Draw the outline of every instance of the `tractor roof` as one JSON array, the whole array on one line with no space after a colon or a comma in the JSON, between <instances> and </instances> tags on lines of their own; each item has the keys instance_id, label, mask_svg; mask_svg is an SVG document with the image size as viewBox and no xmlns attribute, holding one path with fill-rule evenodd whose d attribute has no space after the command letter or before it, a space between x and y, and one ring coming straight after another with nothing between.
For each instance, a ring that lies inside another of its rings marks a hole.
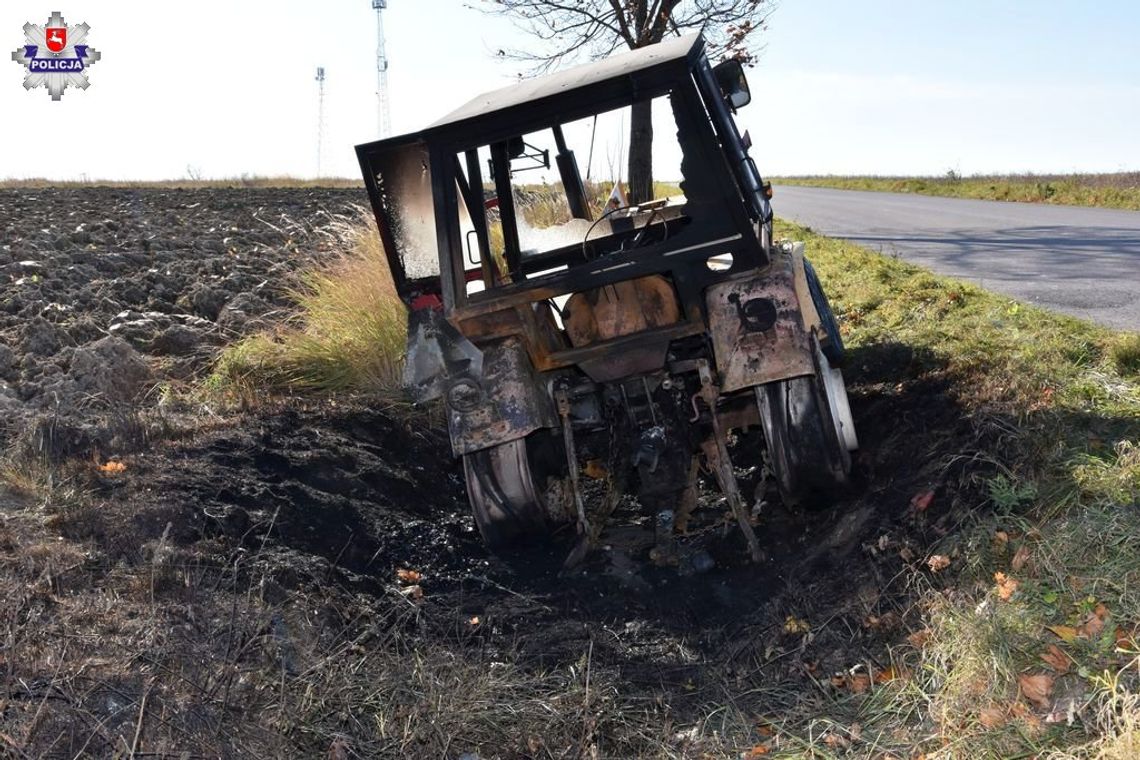
<instances>
[{"instance_id":1,"label":"tractor roof","mask_svg":"<svg viewBox=\"0 0 1140 760\"><path fill-rule=\"evenodd\" d=\"M618 77L628 76L659 65L681 61L696 55L703 45L703 39L698 32L645 47L616 54L599 61L574 67L548 75L527 80L479 95L431 125L428 129L432 130L548 98L587 88Z\"/></svg>"}]
</instances>

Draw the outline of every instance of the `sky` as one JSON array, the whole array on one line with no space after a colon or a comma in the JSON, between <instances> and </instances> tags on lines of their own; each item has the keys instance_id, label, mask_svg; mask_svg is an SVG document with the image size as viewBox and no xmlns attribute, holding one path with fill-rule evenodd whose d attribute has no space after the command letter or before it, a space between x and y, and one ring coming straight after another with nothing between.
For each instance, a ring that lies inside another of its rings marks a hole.
<instances>
[{"instance_id":1,"label":"sky","mask_svg":"<svg viewBox=\"0 0 1140 760\"><path fill-rule=\"evenodd\" d=\"M758 64L747 72L755 100L737 116L754 140L753 154L763 174L922 174L1010 172L1122 171L1140 169L1140 2L1118 0L1079 3L1045 0L781 0L769 20ZM131 0L49 1L3 0L0 17L0 178L143 179L317 174L318 96L315 67L327 69L320 173L326 176L357 176L353 145L376 139L375 16L367 0L202 0L185 4ZM497 49L526 46L529 40L504 20L469 9L470 0L390 0L385 17L393 132L415 131L485 90L511 83L521 66L495 56ZM104 56L90 68L90 89L70 90L56 103L43 88L23 90L23 70L8 54L23 45L23 23L43 23L57 9L69 24L89 23L88 43Z\"/></svg>"}]
</instances>

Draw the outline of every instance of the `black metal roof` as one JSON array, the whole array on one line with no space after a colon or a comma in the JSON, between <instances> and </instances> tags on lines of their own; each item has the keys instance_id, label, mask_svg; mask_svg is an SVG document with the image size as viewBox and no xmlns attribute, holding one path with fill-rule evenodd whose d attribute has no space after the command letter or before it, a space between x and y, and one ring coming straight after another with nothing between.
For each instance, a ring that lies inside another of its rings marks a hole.
<instances>
[{"instance_id":1,"label":"black metal roof","mask_svg":"<svg viewBox=\"0 0 1140 760\"><path fill-rule=\"evenodd\" d=\"M482 94L433 123L427 129L432 130L536 101L588 87L621 76L627 76L663 64L684 60L695 53L703 44L701 34L694 33L645 47L616 54L599 61L574 67L541 77L527 80Z\"/></svg>"}]
</instances>

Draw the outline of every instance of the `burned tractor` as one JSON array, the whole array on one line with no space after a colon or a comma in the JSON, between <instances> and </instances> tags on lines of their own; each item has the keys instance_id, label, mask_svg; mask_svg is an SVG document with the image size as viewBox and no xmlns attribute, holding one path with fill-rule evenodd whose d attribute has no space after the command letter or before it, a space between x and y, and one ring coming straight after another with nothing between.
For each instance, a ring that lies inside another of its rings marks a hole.
<instances>
[{"instance_id":1,"label":"burned tractor","mask_svg":"<svg viewBox=\"0 0 1140 760\"><path fill-rule=\"evenodd\" d=\"M575 525L580 538L573 556L582 557L624 493L634 493L653 517L664 546L692 508L699 463L714 475L756 560L762 553L734 467L765 467L787 504L828 499L846 483L857 442L841 371L844 351L836 321L801 244L773 243L770 187L764 183L732 116L751 99L742 68L733 60L710 66L701 37L693 34L482 95L420 132L357 146L357 154L398 293L409 309L405 382L416 401L443 400L454 454L461 459L475 521L487 545L500 552ZM579 158L588 151L587 178L600 155L616 152L608 134L624 134L628 110L651 107L656 115L655 158L677 163L680 187L649 202L628 205L617 190L599 204L598 185L583 181ZM759 426L765 445L754 450L728 454L730 430ZM609 485L603 499L584 496L587 473Z\"/></svg>"}]
</instances>

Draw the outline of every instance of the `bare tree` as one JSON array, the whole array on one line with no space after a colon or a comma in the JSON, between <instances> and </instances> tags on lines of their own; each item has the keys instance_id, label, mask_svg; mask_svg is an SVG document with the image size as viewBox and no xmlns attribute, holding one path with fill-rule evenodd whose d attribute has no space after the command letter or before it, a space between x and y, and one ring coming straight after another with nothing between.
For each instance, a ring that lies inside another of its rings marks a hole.
<instances>
[{"instance_id":1,"label":"bare tree","mask_svg":"<svg viewBox=\"0 0 1140 760\"><path fill-rule=\"evenodd\" d=\"M499 50L501 56L530 63L529 75L541 74L565 62L582 58L596 59L607 56L620 48L636 49L662 41L667 36L702 29L712 57L736 58L749 65L755 57L754 35L765 28L767 18L772 9L772 0L483 0L482 11L510 17L518 27L538 41L536 49ZM634 103L631 112L629 159L630 202L637 203L653 198L652 158L653 125L650 101Z\"/></svg>"}]
</instances>

